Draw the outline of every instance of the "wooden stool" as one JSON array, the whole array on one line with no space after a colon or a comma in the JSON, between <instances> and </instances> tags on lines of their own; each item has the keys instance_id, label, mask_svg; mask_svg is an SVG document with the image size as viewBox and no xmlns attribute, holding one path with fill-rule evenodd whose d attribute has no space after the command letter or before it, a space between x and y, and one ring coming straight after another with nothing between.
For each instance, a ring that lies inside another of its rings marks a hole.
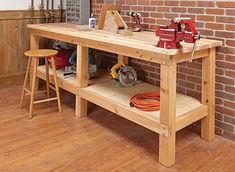
<instances>
[{"instance_id":1,"label":"wooden stool","mask_svg":"<svg viewBox=\"0 0 235 172\"><path fill-rule=\"evenodd\" d=\"M20 108L24 107L23 106L24 97L25 95L29 95L31 96L30 101L29 116L30 120L32 118L33 106L35 104L47 102L55 100L57 100L59 112L61 112L61 103L59 91L59 86L58 88L56 69L54 57L58 52L56 50L44 49L41 49L37 50L32 50L24 52L25 56L29 57L23 87L22 93L20 101ZM45 59L46 73L46 91L42 91L47 93L47 99L40 100L36 101L34 101L36 82L37 74L37 70L39 58L43 58ZM52 68L55 88L49 83L49 70L48 59L50 56ZM30 90L26 88L28 77L30 73L30 67L32 62L33 62L32 81L31 86L31 90ZM56 97L50 98L50 88L56 91Z\"/></svg>"}]
</instances>

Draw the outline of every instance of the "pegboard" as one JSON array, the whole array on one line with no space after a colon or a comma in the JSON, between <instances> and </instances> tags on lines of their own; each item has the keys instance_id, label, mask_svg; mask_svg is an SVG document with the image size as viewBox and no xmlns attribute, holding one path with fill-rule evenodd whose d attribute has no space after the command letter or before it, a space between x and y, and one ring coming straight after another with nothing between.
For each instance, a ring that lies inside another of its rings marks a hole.
<instances>
[{"instance_id":1,"label":"pegboard","mask_svg":"<svg viewBox=\"0 0 235 172\"><path fill-rule=\"evenodd\" d=\"M90 16L90 1L88 0L66 0L66 22L70 23L81 24L88 24Z\"/></svg>"}]
</instances>

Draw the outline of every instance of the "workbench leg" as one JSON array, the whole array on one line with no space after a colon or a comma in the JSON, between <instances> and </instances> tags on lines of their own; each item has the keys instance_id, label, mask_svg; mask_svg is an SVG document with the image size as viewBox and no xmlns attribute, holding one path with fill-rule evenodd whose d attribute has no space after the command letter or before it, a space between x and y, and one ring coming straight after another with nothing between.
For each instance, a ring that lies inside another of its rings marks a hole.
<instances>
[{"instance_id":1,"label":"workbench leg","mask_svg":"<svg viewBox=\"0 0 235 172\"><path fill-rule=\"evenodd\" d=\"M201 137L207 140L211 140L214 138L215 124L215 60L216 52L215 48L211 48L209 51L209 53L208 57L203 58L202 61L202 98L201 100L202 104L207 106L208 108L208 113L206 117L201 120Z\"/></svg>"},{"instance_id":2,"label":"workbench leg","mask_svg":"<svg viewBox=\"0 0 235 172\"><path fill-rule=\"evenodd\" d=\"M88 47L84 47L84 46L77 45L77 76L78 88L78 92L76 96L76 113L75 111L76 116L81 117L83 117L87 116L87 100L84 99L79 96L79 93L80 89L88 86Z\"/></svg>"},{"instance_id":3,"label":"workbench leg","mask_svg":"<svg viewBox=\"0 0 235 172\"><path fill-rule=\"evenodd\" d=\"M120 63L120 62L127 65L129 63L128 59L129 60L127 56L119 55L118 53L118 63Z\"/></svg>"},{"instance_id":4,"label":"workbench leg","mask_svg":"<svg viewBox=\"0 0 235 172\"><path fill-rule=\"evenodd\" d=\"M160 80L160 122L163 124L167 125L169 130L169 135L168 137L161 135L160 134L159 141L159 162L165 166L169 167L175 163L175 146L176 132L175 128L176 122L176 64L174 63L173 65L169 66L165 65L161 65Z\"/></svg>"},{"instance_id":5,"label":"workbench leg","mask_svg":"<svg viewBox=\"0 0 235 172\"><path fill-rule=\"evenodd\" d=\"M33 34L30 34L30 50L32 50L39 49L40 41L40 37ZM39 87L39 78L37 77L36 80L35 87L38 91ZM37 60L37 66L40 66L38 65L39 63L39 57ZM32 72L32 69L34 69L33 67L34 63L32 63L31 70ZM32 78L32 73L31 71L30 74L30 79ZM30 82L30 88L32 85L31 79Z\"/></svg>"}]
</instances>

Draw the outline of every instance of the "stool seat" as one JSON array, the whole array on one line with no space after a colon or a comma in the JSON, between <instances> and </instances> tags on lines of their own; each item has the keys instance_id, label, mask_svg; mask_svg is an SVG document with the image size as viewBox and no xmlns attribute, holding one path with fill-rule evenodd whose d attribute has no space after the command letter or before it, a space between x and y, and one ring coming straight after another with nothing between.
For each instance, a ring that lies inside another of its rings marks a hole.
<instances>
[{"instance_id":1,"label":"stool seat","mask_svg":"<svg viewBox=\"0 0 235 172\"><path fill-rule=\"evenodd\" d=\"M59 112L61 112L61 102L60 98L59 89L57 81L57 76L56 71L55 60L54 56L58 53L58 51L51 49L39 49L37 50L33 50L27 51L23 54L29 58L24 81L23 88L20 101L20 108L22 108L25 95L30 95L30 97L29 118L32 118L33 109L33 105L35 104L53 101L57 100L58 108ZM47 97L48 98L36 101L35 102L34 97L36 92L36 88L37 68L39 64L39 58L41 58L45 59L46 75L46 90L42 91L47 93ZM48 59L50 57L51 64L54 81L54 86L51 85L49 79L49 68ZM32 62L32 76L31 89L26 88L28 80L28 77L30 73L30 68ZM54 90L56 92L56 96L54 97L50 97L50 89Z\"/></svg>"},{"instance_id":2,"label":"stool seat","mask_svg":"<svg viewBox=\"0 0 235 172\"><path fill-rule=\"evenodd\" d=\"M30 50L25 52L24 55L28 57L36 57L40 58L47 57L55 56L58 52L57 50L47 49L39 49L35 50Z\"/></svg>"}]
</instances>

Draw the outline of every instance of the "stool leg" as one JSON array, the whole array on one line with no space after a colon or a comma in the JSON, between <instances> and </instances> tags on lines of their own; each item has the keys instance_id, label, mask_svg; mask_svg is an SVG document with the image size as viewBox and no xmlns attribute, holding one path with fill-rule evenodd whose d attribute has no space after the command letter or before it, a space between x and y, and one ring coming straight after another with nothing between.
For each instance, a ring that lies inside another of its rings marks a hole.
<instances>
[{"instance_id":1,"label":"stool leg","mask_svg":"<svg viewBox=\"0 0 235 172\"><path fill-rule=\"evenodd\" d=\"M33 58L33 70L32 83L31 92L30 105L29 112L29 116L30 120L32 118L33 106L34 102L35 90L36 82L37 68L37 63L38 65L37 60L37 58Z\"/></svg>"},{"instance_id":2,"label":"stool leg","mask_svg":"<svg viewBox=\"0 0 235 172\"><path fill-rule=\"evenodd\" d=\"M28 61L26 72L24 80L23 87L20 100L20 104L19 107L22 108L23 106L24 99L25 93L25 89L26 87L29 74L31 63L31 58L29 58Z\"/></svg>"},{"instance_id":3,"label":"stool leg","mask_svg":"<svg viewBox=\"0 0 235 172\"><path fill-rule=\"evenodd\" d=\"M60 113L61 111L61 102L59 90L57 79L56 69L54 57L51 57L51 61L53 73L54 83L56 91L57 99L58 107Z\"/></svg>"},{"instance_id":4,"label":"stool leg","mask_svg":"<svg viewBox=\"0 0 235 172\"><path fill-rule=\"evenodd\" d=\"M47 98L48 100L50 98L50 94L49 81L49 69L48 60L49 59L45 58L46 72L46 84Z\"/></svg>"}]
</instances>

